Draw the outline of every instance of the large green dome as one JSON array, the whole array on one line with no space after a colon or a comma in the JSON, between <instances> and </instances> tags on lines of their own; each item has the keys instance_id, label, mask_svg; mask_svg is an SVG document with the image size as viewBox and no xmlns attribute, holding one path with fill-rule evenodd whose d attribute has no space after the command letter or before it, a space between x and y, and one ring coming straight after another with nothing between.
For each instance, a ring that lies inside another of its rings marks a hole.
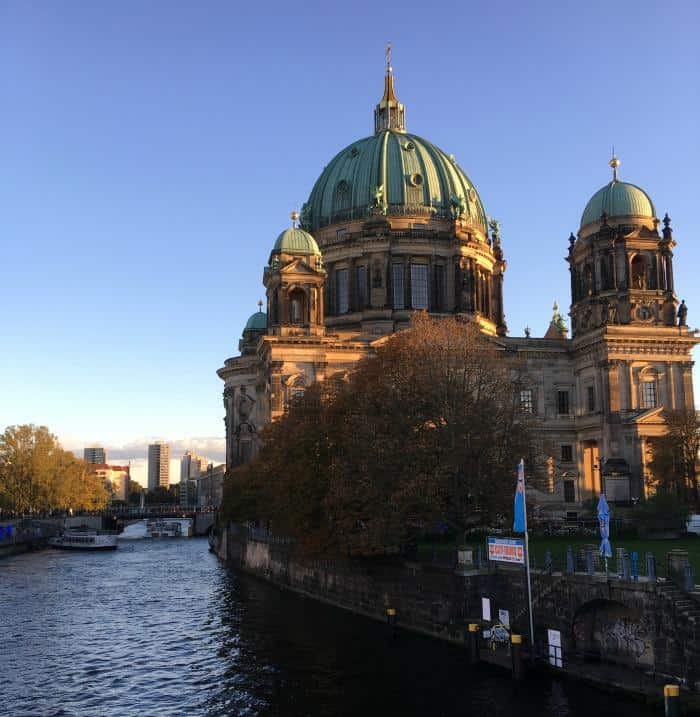
<instances>
[{"instance_id":1,"label":"large green dome","mask_svg":"<svg viewBox=\"0 0 700 717\"><path fill-rule=\"evenodd\" d=\"M284 253L289 254L315 255L320 256L321 252L313 236L299 227L293 226L280 233L272 250L272 254Z\"/></svg>"},{"instance_id":2,"label":"large green dome","mask_svg":"<svg viewBox=\"0 0 700 717\"><path fill-rule=\"evenodd\" d=\"M636 185L615 179L595 193L585 207L581 220L581 227L601 220L601 216L605 213L610 217L635 217L652 218L656 216L653 204L647 193Z\"/></svg>"},{"instance_id":3,"label":"large green dome","mask_svg":"<svg viewBox=\"0 0 700 717\"><path fill-rule=\"evenodd\" d=\"M475 187L453 158L430 142L416 135L407 133L401 128L379 129L373 136L356 141L337 154L328 164L316 182L302 212L302 224L313 232L326 225L368 216L374 207L379 207L389 216L420 216L452 219L463 216L486 231L486 213Z\"/></svg>"}]
</instances>

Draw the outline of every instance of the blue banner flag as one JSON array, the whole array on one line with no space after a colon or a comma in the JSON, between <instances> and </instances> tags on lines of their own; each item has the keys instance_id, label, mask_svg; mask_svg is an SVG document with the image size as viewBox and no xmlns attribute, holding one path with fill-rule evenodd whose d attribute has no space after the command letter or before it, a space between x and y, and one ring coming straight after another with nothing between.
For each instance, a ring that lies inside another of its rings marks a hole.
<instances>
[{"instance_id":1,"label":"blue banner flag","mask_svg":"<svg viewBox=\"0 0 700 717\"><path fill-rule=\"evenodd\" d=\"M525 533L527 528L525 500L525 485L524 460L521 459L518 465L517 472L517 479L515 496L514 501L514 515L513 532L518 533Z\"/></svg>"},{"instance_id":2,"label":"blue banner flag","mask_svg":"<svg viewBox=\"0 0 700 717\"><path fill-rule=\"evenodd\" d=\"M601 540L600 549L600 554L606 558L612 557L612 548L609 539L609 531L610 513L608 504L604 493L601 492L597 509Z\"/></svg>"}]
</instances>

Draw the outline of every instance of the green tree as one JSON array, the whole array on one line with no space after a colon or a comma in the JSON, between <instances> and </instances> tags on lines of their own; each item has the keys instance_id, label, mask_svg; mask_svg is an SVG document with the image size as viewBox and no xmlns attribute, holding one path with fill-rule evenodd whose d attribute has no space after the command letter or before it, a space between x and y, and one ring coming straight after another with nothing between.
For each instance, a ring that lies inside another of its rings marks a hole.
<instances>
[{"instance_id":1,"label":"green tree","mask_svg":"<svg viewBox=\"0 0 700 717\"><path fill-rule=\"evenodd\" d=\"M158 486L152 490L149 490L146 494L145 502L148 504L173 504L177 502L177 497L173 491L168 487L162 486Z\"/></svg>"},{"instance_id":2,"label":"green tree","mask_svg":"<svg viewBox=\"0 0 700 717\"><path fill-rule=\"evenodd\" d=\"M58 509L93 510L103 507L108 502L108 493L102 482L88 470L87 464L68 451L63 450L55 437L46 427L30 425L8 426L0 437L0 504L4 509L19 513L36 512L46 512Z\"/></svg>"}]
</instances>

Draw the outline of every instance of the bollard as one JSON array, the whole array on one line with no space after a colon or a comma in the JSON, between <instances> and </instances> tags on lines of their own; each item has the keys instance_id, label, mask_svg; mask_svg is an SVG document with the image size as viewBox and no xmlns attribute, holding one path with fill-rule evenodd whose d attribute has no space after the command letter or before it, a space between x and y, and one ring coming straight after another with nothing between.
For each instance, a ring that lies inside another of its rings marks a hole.
<instances>
[{"instance_id":1,"label":"bollard","mask_svg":"<svg viewBox=\"0 0 700 717\"><path fill-rule=\"evenodd\" d=\"M618 576L621 580L624 576L624 560L625 552L624 548L616 548L616 563Z\"/></svg>"},{"instance_id":2,"label":"bollard","mask_svg":"<svg viewBox=\"0 0 700 717\"><path fill-rule=\"evenodd\" d=\"M397 613L396 609L392 608L387 608L386 611L387 620L387 624L391 629L391 633L392 637L396 637L396 631Z\"/></svg>"},{"instance_id":3,"label":"bollard","mask_svg":"<svg viewBox=\"0 0 700 717\"><path fill-rule=\"evenodd\" d=\"M479 646L479 624L475 623L468 623L468 638L469 663L473 665L478 663L480 661Z\"/></svg>"},{"instance_id":4,"label":"bollard","mask_svg":"<svg viewBox=\"0 0 700 717\"><path fill-rule=\"evenodd\" d=\"M629 553L625 551L623 559L623 580L629 580L631 576L631 572L630 559Z\"/></svg>"},{"instance_id":5,"label":"bollard","mask_svg":"<svg viewBox=\"0 0 700 717\"><path fill-rule=\"evenodd\" d=\"M654 554L650 552L646 553L647 574L649 582L657 582L656 569L656 562Z\"/></svg>"},{"instance_id":6,"label":"bollard","mask_svg":"<svg viewBox=\"0 0 700 717\"><path fill-rule=\"evenodd\" d=\"M680 690L678 685L669 684L664 686L664 695L665 717L680 717L681 713L680 710Z\"/></svg>"},{"instance_id":7,"label":"bollard","mask_svg":"<svg viewBox=\"0 0 700 717\"><path fill-rule=\"evenodd\" d=\"M566 557L566 572L570 574L574 572L574 561L573 550L571 546L567 546Z\"/></svg>"},{"instance_id":8,"label":"bollard","mask_svg":"<svg viewBox=\"0 0 700 717\"><path fill-rule=\"evenodd\" d=\"M695 583L692 565L688 563L684 567L684 590L687 592L693 592L695 588Z\"/></svg>"},{"instance_id":9,"label":"bollard","mask_svg":"<svg viewBox=\"0 0 700 717\"><path fill-rule=\"evenodd\" d=\"M639 557L637 552L633 551L631 555L631 572L632 580L636 582L639 580Z\"/></svg>"},{"instance_id":10,"label":"bollard","mask_svg":"<svg viewBox=\"0 0 700 717\"><path fill-rule=\"evenodd\" d=\"M522 654L522 636L517 634L511 634L511 659L513 679L519 681L523 679L524 675L524 668Z\"/></svg>"},{"instance_id":11,"label":"bollard","mask_svg":"<svg viewBox=\"0 0 700 717\"><path fill-rule=\"evenodd\" d=\"M547 550L545 554L545 570L548 575L552 575L553 570L552 559L552 555L550 550Z\"/></svg>"},{"instance_id":12,"label":"bollard","mask_svg":"<svg viewBox=\"0 0 700 717\"><path fill-rule=\"evenodd\" d=\"M586 562L586 566L587 572L589 576L593 576L594 572L593 555L592 550L586 548L585 554Z\"/></svg>"}]
</instances>

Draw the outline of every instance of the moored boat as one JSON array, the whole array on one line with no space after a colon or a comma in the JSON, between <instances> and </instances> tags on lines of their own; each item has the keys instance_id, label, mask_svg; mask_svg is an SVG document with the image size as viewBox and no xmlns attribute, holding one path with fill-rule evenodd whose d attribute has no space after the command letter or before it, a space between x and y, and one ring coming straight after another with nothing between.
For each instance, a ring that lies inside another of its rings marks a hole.
<instances>
[{"instance_id":1,"label":"moored boat","mask_svg":"<svg viewBox=\"0 0 700 717\"><path fill-rule=\"evenodd\" d=\"M112 550L117 548L117 538L115 534L103 533L95 531L77 531L67 530L62 535L49 538L48 542L49 546L62 549L79 550Z\"/></svg>"},{"instance_id":2,"label":"moored boat","mask_svg":"<svg viewBox=\"0 0 700 717\"><path fill-rule=\"evenodd\" d=\"M164 537L191 537L192 533L192 520L188 518L161 518L147 521L146 532L149 537L157 538Z\"/></svg>"}]
</instances>

